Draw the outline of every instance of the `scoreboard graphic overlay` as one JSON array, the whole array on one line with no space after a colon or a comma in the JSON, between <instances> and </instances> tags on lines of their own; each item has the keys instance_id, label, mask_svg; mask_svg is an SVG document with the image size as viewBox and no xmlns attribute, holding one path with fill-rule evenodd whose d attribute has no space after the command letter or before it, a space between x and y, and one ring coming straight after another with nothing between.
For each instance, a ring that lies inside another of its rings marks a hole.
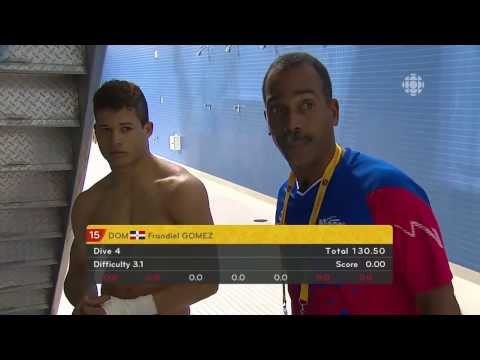
<instances>
[{"instance_id":1,"label":"scoreboard graphic overlay","mask_svg":"<svg viewBox=\"0 0 480 360\"><path fill-rule=\"evenodd\" d=\"M393 256L392 252L393 230L391 225L163 225L89 225L86 230L88 270L93 273L96 283L142 284L195 283L238 283L263 284L286 283L332 284L387 284L392 282Z\"/></svg>"}]
</instances>

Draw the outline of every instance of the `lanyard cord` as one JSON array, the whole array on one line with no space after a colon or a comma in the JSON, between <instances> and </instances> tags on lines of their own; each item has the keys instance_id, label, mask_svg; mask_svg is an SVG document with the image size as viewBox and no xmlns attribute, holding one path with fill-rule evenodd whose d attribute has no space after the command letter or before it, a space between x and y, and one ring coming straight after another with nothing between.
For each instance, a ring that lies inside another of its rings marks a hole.
<instances>
[{"instance_id":1,"label":"lanyard cord","mask_svg":"<svg viewBox=\"0 0 480 360\"><path fill-rule=\"evenodd\" d=\"M328 164L323 176L319 184L319 186L311 214L309 220L309 225L315 225L323 202L328 185L330 182L334 172L343 154L343 149L336 143L336 149L333 157ZM296 182L296 178L292 171L289 176L289 177L281 215L281 224L284 225L286 221L286 216L289 200L293 186ZM299 301L301 308L301 314L304 315L304 307L308 304L309 290L309 284L301 284L300 296ZM286 298L285 284L283 284L283 310L285 315L287 315Z\"/></svg>"}]
</instances>

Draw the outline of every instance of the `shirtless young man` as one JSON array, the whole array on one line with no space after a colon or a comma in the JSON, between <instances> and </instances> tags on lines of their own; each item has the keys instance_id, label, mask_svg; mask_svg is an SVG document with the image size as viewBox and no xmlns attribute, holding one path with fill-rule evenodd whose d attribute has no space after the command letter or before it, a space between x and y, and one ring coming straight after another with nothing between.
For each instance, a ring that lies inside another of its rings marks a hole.
<instances>
[{"instance_id":1,"label":"shirtless young man","mask_svg":"<svg viewBox=\"0 0 480 360\"><path fill-rule=\"evenodd\" d=\"M203 183L181 167L155 157L149 150L148 139L152 133L153 125L149 120L147 102L139 87L127 81L112 80L104 84L94 95L95 132L101 153L110 164L111 173L77 197L72 212L72 225L75 238L71 249L69 270L65 282L65 295L75 307L73 314L83 315L92 314L189 314L189 306L212 295L217 291L218 284L174 284L150 285L138 284L130 286L109 284L102 285L102 296L98 296L96 286L92 276L87 271L87 260L84 234L87 224L141 224L145 225L176 224L213 224L207 193Z\"/></svg>"}]
</instances>

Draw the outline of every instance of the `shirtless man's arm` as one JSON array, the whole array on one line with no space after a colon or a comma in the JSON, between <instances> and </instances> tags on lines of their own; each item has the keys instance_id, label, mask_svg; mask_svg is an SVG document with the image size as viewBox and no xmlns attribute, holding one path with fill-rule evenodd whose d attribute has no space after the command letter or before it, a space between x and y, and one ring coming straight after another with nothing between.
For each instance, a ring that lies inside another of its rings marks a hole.
<instances>
[{"instance_id":1,"label":"shirtless man's arm","mask_svg":"<svg viewBox=\"0 0 480 360\"><path fill-rule=\"evenodd\" d=\"M170 212L175 224L208 225L212 225L213 221L210 210L207 191L201 181L194 177L189 175L177 185L176 189L172 193L169 208ZM216 293L218 288L218 284L172 284L152 294L159 314L170 314L183 313L185 308Z\"/></svg>"},{"instance_id":2,"label":"shirtless man's arm","mask_svg":"<svg viewBox=\"0 0 480 360\"><path fill-rule=\"evenodd\" d=\"M81 193L75 201L72 211L71 217L74 239L70 253L69 269L65 281L64 291L67 298L71 304L75 306L74 314L78 314L84 312L101 313L100 304L108 299L108 297L98 297L97 288L93 277L87 270L87 265L86 246L84 240L85 229L88 224L88 215L90 206L87 193Z\"/></svg>"}]
</instances>

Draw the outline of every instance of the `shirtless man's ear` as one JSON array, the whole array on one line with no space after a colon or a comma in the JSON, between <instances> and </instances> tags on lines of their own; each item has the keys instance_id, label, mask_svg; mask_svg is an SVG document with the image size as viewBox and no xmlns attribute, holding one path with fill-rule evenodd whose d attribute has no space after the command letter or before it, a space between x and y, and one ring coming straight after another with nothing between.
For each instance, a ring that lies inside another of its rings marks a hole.
<instances>
[{"instance_id":1,"label":"shirtless man's ear","mask_svg":"<svg viewBox=\"0 0 480 360\"><path fill-rule=\"evenodd\" d=\"M153 122L150 121L146 123L143 128L147 136L147 138L151 138L150 137L153 133L154 126Z\"/></svg>"}]
</instances>

